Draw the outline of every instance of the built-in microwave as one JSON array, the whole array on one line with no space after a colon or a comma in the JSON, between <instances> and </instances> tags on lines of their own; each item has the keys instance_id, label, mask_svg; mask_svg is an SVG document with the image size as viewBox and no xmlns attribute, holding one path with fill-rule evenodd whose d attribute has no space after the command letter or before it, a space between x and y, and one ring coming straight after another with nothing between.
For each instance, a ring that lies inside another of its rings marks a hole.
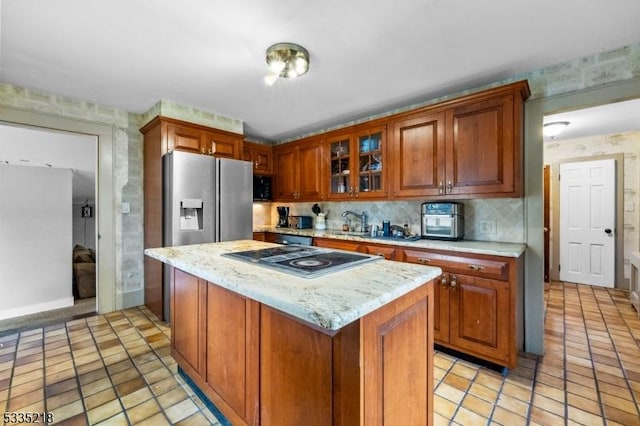
<instances>
[{"instance_id":1,"label":"built-in microwave","mask_svg":"<svg viewBox=\"0 0 640 426\"><path fill-rule=\"evenodd\" d=\"M253 175L253 201L272 201L272 180L271 176L259 176Z\"/></svg>"}]
</instances>

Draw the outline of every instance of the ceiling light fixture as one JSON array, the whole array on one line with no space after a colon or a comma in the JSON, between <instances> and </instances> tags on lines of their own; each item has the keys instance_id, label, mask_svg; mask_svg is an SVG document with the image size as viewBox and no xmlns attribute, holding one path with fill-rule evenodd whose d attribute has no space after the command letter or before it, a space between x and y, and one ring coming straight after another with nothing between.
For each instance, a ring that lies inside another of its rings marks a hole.
<instances>
[{"instance_id":1,"label":"ceiling light fixture","mask_svg":"<svg viewBox=\"0 0 640 426\"><path fill-rule=\"evenodd\" d=\"M274 84L278 77L287 78L293 78L301 76L308 72L309 68L309 54L307 50L301 46L293 43L278 43L269 47L266 52L266 60L270 73L264 78L268 85Z\"/></svg>"},{"instance_id":2,"label":"ceiling light fixture","mask_svg":"<svg viewBox=\"0 0 640 426\"><path fill-rule=\"evenodd\" d=\"M544 124L543 129L543 134L545 137L549 137L553 139L555 137L563 131L571 122L565 121L559 121L557 122L552 122Z\"/></svg>"}]
</instances>

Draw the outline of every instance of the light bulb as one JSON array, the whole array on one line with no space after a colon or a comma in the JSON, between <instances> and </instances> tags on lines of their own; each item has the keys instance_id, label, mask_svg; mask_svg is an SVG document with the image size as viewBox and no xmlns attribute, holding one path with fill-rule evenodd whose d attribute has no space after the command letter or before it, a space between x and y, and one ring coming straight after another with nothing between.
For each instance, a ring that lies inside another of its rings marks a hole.
<instances>
[{"instance_id":1,"label":"light bulb","mask_svg":"<svg viewBox=\"0 0 640 426\"><path fill-rule=\"evenodd\" d=\"M284 69L286 66L286 62L282 60L278 59L279 60L274 60L269 63L269 68L272 72L276 74L280 74Z\"/></svg>"},{"instance_id":2,"label":"light bulb","mask_svg":"<svg viewBox=\"0 0 640 426\"><path fill-rule=\"evenodd\" d=\"M279 73L270 73L265 76L265 83L270 86L272 86L277 80L279 76Z\"/></svg>"}]
</instances>

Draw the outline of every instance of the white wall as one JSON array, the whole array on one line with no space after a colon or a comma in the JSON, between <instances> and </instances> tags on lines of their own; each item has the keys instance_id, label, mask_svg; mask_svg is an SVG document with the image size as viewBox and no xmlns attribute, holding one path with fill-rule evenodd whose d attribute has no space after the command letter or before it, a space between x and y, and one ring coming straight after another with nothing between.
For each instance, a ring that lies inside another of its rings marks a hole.
<instances>
[{"instance_id":1,"label":"white wall","mask_svg":"<svg viewBox=\"0 0 640 426\"><path fill-rule=\"evenodd\" d=\"M4 165L0 166L0 319L9 318L73 305L72 284L72 171L65 169Z\"/></svg>"}]
</instances>

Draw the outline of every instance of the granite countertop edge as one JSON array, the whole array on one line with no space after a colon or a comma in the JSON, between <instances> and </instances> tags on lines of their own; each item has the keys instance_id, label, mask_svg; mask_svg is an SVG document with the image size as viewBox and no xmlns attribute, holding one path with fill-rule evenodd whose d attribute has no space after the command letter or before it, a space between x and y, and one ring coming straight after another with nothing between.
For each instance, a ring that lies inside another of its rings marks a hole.
<instances>
[{"instance_id":1,"label":"granite countertop edge","mask_svg":"<svg viewBox=\"0 0 640 426\"><path fill-rule=\"evenodd\" d=\"M236 293L328 330L336 331L356 320L417 288L441 274L441 268L390 261L381 259L313 279L302 278L234 259L220 256L225 253L270 247L275 244L246 240L240 241L147 249L143 252L148 256Z\"/></svg>"},{"instance_id":2,"label":"granite countertop edge","mask_svg":"<svg viewBox=\"0 0 640 426\"><path fill-rule=\"evenodd\" d=\"M271 226L262 226L254 228L254 232L267 232L305 236L321 238L330 238L334 239L369 243L393 245L426 249L440 250L507 257L520 257L525 251L528 246L524 243L500 242L490 241L466 240L454 241L421 239L414 241L387 239L377 239L359 235L356 233L348 233L338 230L325 230L286 228L282 228Z\"/></svg>"}]
</instances>

